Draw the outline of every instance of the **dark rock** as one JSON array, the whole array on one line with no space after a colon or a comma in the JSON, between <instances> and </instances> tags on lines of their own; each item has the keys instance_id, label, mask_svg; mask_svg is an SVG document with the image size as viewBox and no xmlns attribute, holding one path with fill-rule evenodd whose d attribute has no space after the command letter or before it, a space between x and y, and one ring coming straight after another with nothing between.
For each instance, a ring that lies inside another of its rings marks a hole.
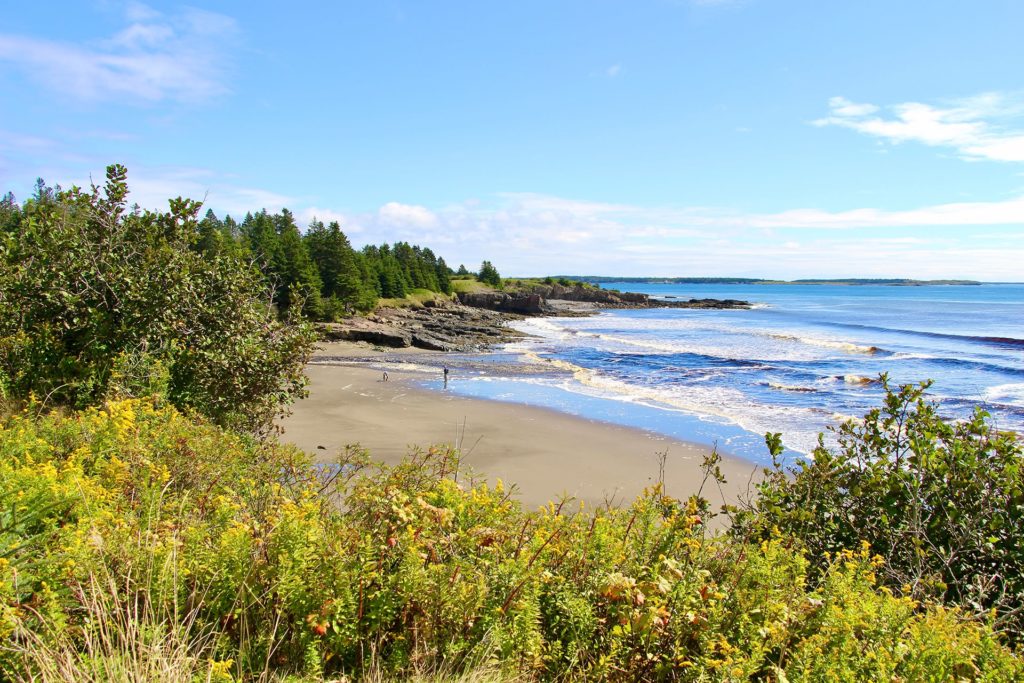
<instances>
[{"instance_id":1,"label":"dark rock","mask_svg":"<svg viewBox=\"0 0 1024 683\"><path fill-rule=\"evenodd\" d=\"M377 345L395 348L404 348L412 345L412 334L407 330L372 321L368 319L353 318L343 323L325 323L318 326L324 339L335 341L363 341Z\"/></svg>"},{"instance_id":2,"label":"dark rock","mask_svg":"<svg viewBox=\"0 0 1024 683\"><path fill-rule=\"evenodd\" d=\"M441 351L451 351L456 350L458 344L453 343L449 340L443 340L438 337L420 332L414 332L412 335L412 346L428 350Z\"/></svg>"},{"instance_id":3,"label":"dark rock","mask_svg":"<svg viewBox=\"0 0 1024 683\"><path fill-rule=\"evenodd\" d=\"M625 307L631 305L641 307L646 306L649 298L646 294L603 289L576 285L568 287L556 283L549 285L531 285L523 288L522 292L541 296L543 299L593 303L608 307Z\"/></svg>"},{"instance_id":4,"label":"dark rock","mask_svg":"<svg viewBox=\"0 0 1024 683\"><path fill-rule=\"evenodd\" d=\"M747 301L728 299L691 299L684 301L657 299L652 299L648 302L650 307L671 308L704 309L749 309L752 305Z\"/></svg>"},{"instance_id":5,"label":"dark rock","mask_svg":"<svg viewBox=\"0 0 1024 683\"><path fill-rule=\"evenodd\" d=\"M483 292L467 293L463 292L458 294L459 301L464 305L477 308L528 315L539 315L547 312L544 302L544 298L538 294L512 294L501 292Z\"/></svg>"}]
</instances>

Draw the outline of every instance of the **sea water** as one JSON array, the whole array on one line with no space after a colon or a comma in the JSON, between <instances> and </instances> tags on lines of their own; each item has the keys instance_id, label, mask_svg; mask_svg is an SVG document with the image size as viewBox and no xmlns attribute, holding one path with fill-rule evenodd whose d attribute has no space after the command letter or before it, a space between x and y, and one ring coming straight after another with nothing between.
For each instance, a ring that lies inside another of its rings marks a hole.
<instances>
[{"instance_id":1,"label":"sea water","mask_svg":"<svg viewBox=\"0 0 1024 683\"><path fill-rule=\"evenodd\" d=\"M669 299L728 298L751 301L751 310L722 310L660 308L603 311L589 318L530 318L514 325L531 336L508 346L476 368L455 374L448 390L461 394L538 405L598 420L638 427L682 439L716 445L721 449L761 463L768 458L763 439L765 432L781 432L788 450L807 455L827 428L879 406L884 392L878 377L884 372L892 385L934 380L927 394L951 420L969 416L977 406L989 412L996 428L1024 433L1024 284L914 286L606 284L602 286Z\"/></svg>"}]
</instances>

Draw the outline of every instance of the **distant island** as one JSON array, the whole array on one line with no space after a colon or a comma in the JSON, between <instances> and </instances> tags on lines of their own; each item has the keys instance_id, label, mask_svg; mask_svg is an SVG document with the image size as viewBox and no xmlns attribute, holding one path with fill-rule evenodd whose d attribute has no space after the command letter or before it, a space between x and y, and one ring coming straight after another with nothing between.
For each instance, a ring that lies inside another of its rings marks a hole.
<instances>
[{"instance_id":1,"label":"distant island","mask_svg":"<svg viewBox=\"0 0 1024 683\"><path fill-rule=\"evenodd\" d=\"M572 280L593 284L613 282L618 283L673 284L710 284L727 285L731 284L766 285L792 284L799 285L835 285L858 286L871 285L894 286L981 285L981 282L972 280L919 280L903 278L874 278L778 280L751 278L687 277L666 278L662 277L575 276L559 276Z\"/></svg>"}]
</instances>

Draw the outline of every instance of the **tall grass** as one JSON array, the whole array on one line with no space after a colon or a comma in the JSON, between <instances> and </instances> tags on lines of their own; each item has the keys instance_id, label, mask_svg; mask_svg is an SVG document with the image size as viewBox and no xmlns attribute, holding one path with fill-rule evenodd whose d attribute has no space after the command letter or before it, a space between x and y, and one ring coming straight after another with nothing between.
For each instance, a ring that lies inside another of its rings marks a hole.
<instances>
[{"instance_id":1,"label":"tall grass","mask_svg":"<svg viewBox=\"0 0 1024 683\"><path fill-rule=\"evenodd\" d=\"M53 628L41 634L26 630L18 633L11 646L20 656L25 668L14 675L18 681L44 683L74 681L97 683L115 681L127 683L179 683L183 681L206 681L229 680L227 672L231 662L220 663L211 659L214 634L208 629L196 627L197 609L180 611L176 605L167 606L153 601L154 590L149 586L134 586L130 576L119 582L110 572L102 575L91 574L78 591L83 626L77 630Z\"/></svg>"}]
</instances>

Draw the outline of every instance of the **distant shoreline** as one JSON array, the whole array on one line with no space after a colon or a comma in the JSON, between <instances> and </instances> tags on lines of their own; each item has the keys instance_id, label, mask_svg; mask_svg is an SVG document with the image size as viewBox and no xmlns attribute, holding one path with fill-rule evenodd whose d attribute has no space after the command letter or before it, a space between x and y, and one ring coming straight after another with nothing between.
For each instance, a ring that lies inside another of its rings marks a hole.
<instances>
[{"instance_id":1,"label":"distant shoreline","mask_svg":"<svg viewBox=\"0 0 1024 683\"><path fill-rule=\"evenodd\" d=\"M892 278L811 279L779 280L752 278L719 278L681 277L677 278L647 277L579 276L563 276L569 279L592 284L701 284L724 285L825 285L848 286L980 286L984 284L1021 284L1019 283L985 283L973 280L923 280Z\"/></svg>"}]
</instances>

